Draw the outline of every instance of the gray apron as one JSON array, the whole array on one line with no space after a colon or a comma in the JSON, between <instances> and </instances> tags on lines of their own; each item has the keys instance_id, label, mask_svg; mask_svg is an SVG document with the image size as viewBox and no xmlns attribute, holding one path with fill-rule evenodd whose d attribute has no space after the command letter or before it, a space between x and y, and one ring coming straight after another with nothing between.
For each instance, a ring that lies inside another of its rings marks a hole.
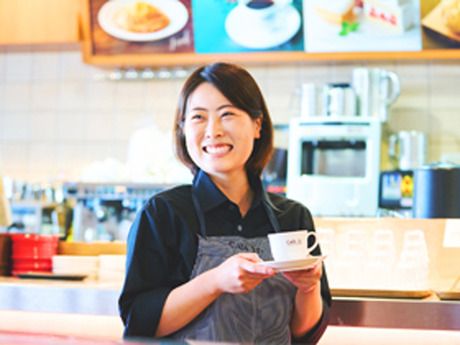
<instances>
[{"instance_id":1,"label":"gray apron","mask_svg":"<svg viewBox=\"0 0 460 345\"><path fill-rule=\"evenodd\" d=\"M183 341L188 340L214 341L219 342L288 344L291 342L290 325L295 298L296 288L280 274L278 274L265 280L249 293L234 294L224 293L193 320L183 328L171 335L171 338ZM203 216L194 199L200 223L200 232L197 255L190 279L219 265L232 255L243 252L255 252L264 260L272 260L271 254L267 238L218 237L205 237ZM273 225L273 213L269 217Z\"/></svg>"}]
</instances>

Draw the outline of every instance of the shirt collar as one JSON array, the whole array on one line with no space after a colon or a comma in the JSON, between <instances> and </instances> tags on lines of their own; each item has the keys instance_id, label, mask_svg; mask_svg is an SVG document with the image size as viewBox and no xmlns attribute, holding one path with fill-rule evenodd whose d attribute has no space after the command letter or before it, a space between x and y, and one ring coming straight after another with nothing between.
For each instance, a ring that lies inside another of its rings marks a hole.
<instances>
[{"instance_id":1,"label":"shirt collar","mask_svg":"<svg viewBox=\"0 0 460 345\"><path fill-rule=\"evenodd\" d=\"M193 191L196 196L203 211L205 212L218 206L226 202L229 202L228 198L220 191L208 175L203 170L198 170L193 180ZM269 198L263 190L261 179L252 174L249 174L249 182L254 194L254 199L251 207L258 206L261 201Z\"/></svg>"},{"instance_id":2,"label":"shirt collar","mask_svg":"<svg viewBox=\"0 0 460 345\"><path fill-rule=\"evenodd\" d=\"M196 196L201 207L204 212L205 212L218 206L228 200L224 194L220 191L208 175L202 170L198 170L194 177L193 182L193 191Z\"/></svg>"}]
</instances>

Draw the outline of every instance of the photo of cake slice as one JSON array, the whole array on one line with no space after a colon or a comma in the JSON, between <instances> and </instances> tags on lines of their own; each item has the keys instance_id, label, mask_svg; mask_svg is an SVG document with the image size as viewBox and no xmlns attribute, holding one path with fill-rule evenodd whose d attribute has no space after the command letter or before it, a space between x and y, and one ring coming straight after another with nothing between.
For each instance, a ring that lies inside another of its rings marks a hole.
<instances>
[{"instance_id":1,"label":"photo of cake slice","mask_svg":"<svg viewBox=\"0 0 460 345\"><path fill-rule=\"evenodd\" d=\"M415 7L412 0L364 0L364 11L363 11L365 20L367 20L376 24L383 30L387 31L389 33L402 34L414 25L415 19Z\"/></svg>"},{"instance_id":2,"label":"photo of cake slice","mask_svg":"<svg viewBox=\"0 0 460 345\"><path fill-rule=\"evenodd\" d=\"M316 1L314 8L317 14L326 21L330 23L339 25L345 21L349 22L353 22L355 19L354 8L355 4L355 0L326 0Z\"/></svg>"}]
</instances>

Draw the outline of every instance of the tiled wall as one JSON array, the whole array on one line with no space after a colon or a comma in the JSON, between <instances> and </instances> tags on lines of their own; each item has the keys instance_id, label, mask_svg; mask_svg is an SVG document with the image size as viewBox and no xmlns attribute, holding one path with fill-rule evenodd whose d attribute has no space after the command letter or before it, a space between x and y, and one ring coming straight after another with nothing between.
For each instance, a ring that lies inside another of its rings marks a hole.
<instances>
[{"instance_id":1,"label":"tiled wall","mask_svg":"<svg viewBox=\"0 0 460 345\"><path fill-rule=\"evenodd\" d=\"M76 180L90 163L110 157L126 163L129 138L136 129L153 125L165 132L171 128L177 95L183 81L179 79L141 81L111 81L98 78L107 71L83 64L79 51L66 50L54 52L10 51L6 48L0 48L0 174L31 181ZM350 81L352 68L360 65L382 67L397 72L401 78L402 94L391 110L390 120L386 126L387 131L414 129L426 132L430 140L429 156L431 161L440 160L442 153L460 152L460 104L459 99L460 61L370 62L352 63L316 63L308 62L277 66L265 65L249 68L259 83L266 97L275 123L287 123L290 118L298 115L300 102L298 89L303 82L315 82L322 84L327 82Z\"/></svg>"}]
</instances>

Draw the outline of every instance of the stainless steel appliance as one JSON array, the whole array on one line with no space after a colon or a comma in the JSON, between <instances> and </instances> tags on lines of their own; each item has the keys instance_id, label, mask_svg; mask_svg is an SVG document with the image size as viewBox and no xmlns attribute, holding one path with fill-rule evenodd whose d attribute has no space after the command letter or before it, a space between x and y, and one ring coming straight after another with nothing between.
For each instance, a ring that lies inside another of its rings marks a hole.
<instances>
[{"instance_id":1,"label":"stainless steel appliance","mask_svg":"<svg viewBox=\"0 0 460 345\"><path fill-rule=\"evenodd\" d=\"M426 162L426 153L427 149L426 136L424 133L417 131L401 131L395 134L394 134L389 137L389 155L398 169L403 170L412 170L423 166Z\"/></svg>"},{"instance_id":2,"label":"stainless steel appliance","mask_svg":"<svg viewBox=\"0 0 460 345\"><path fill-rule=\"evenodd\" d=\"M396 101L400 93L400 82L398 76L393 72L378 68L355 68L352 73L352 84L358 98L358 115L364 117L372 117L378 119L383 122L387 120L389 106Z\"/></svg>"},{"instance_id":3,"label":"stainless steel appliance","mask_svg":"<svg viewBox=\"0 0 460 345\"><path fill-rule=\"evenodd\" d=\"M427 165L414 170L414 192L413 217L416 218L460 218L460 166L446 163L439 163L437 164Z\"/></svg>"},{"instance_id":4,"label":"stainless steel appliance","mask_svg":"<svg viewBox=\"0 0 460 345\"><path fill-rule=\"evenodd\" d=\"M356 116L356 97L355 92L352 87L350 83L331 83L323 86L323 115L328 116Z\"/></svg>"},{"instance_id":5,"label":"stainless steel appliance","mask_svg":"<svg viewBox=\"0 0 460 345\"><path fill-rule=\"evenodd\" d=\"M357 118L349 118L345 121L341 122L335 118L323 117L312 118L307 120L296 118L291 121L288 160L287 196L303 203L310 208L315 216L373 216L377 213L378 201L381 126L380 122L372 119L367 121Z\"/></svg>"},{"instance_id":6,"label":"stainless steel appliance","mask_svg":"<svg viewBox=\"0 0 460 345\"><path fill-rule=\"evenodd\" d=\"M163 190L171 187L171 185L163 184L121 183L66 183L63 187L63 192L65 199L72 200L74 207L72 224L73 232L73 240L90 242L100 240L106 241L117 240L126 240L128 231L137 212L148 199L153 195Z\"/></svg>"}]
</instances>

